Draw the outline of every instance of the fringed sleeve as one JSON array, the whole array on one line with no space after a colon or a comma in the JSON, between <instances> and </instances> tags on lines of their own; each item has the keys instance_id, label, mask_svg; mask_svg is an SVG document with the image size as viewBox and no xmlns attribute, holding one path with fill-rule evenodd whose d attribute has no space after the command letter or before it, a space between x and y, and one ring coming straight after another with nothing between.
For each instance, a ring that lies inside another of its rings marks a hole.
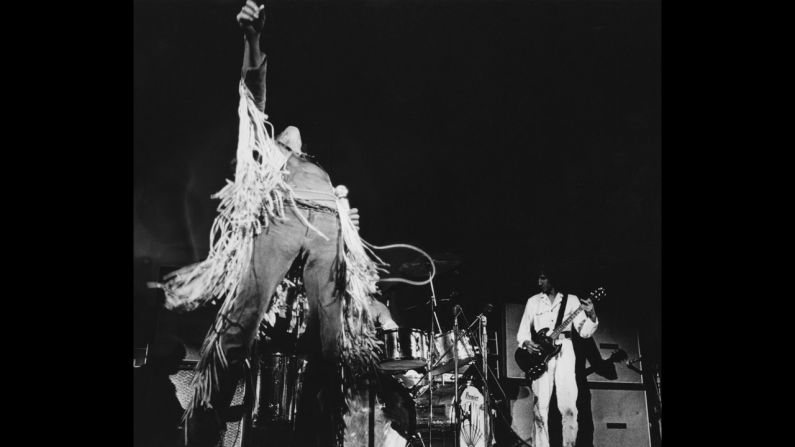
<instances>
[{"instance_id":1,"label":"fringed sleeve","mask_svg":"<svg viewBox=\"0 0 795 447\"><path fill-rule=\"evenodd\" d=\"M242 80L239 86L240 99L238 111L240 120L238 144L236 154L237 161L234 181L227 181L227 185L211 197L219 199L218 214L212 224L210 238L210 252L205 260L179 270L166 277L167 282L159 285L166 293L166 308L181 311L190 311L216 297L227 305L236 294L244 271L250 260L254 237L273 219L283 218L284 199L291 197L291 190L284 180L284 166L287 159L278 148L272 137L272 128Z\"/></svg>"}]
</instances>

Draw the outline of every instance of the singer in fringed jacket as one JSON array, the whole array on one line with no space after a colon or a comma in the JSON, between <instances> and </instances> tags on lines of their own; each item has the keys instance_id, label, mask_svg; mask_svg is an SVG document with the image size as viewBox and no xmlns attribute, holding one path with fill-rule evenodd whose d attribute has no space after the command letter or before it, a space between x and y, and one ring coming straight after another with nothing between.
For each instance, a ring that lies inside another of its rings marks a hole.
<instances>
[{"instance_id":1,"label":"singer in fringed jacket","mask_svg":"<svg viewBox=\"0 0 795 447\"><path fill-rule=\"evenodd\" d=\"M195 392L186 414L190 445L213 445L221 424L219 415L229 406L258 327L278 286L299 253L306 256L303 280L310 306L309 320L319 323L325 395L321 407L326 409L318 431L328 428L334 438L323 445L338 443L342 435L340 408L344 408L340 384L350 385L356 376L373 372L378 360L378 347L369 306L378 278L378 258L364 245L352 220L345 187L334 188L327 173L303 154L300 132L291 125L275 138L265 111L267 57L260 51L260 37L265 21L264 7L249 0L236 17L245 37L244 59L239 88L239 137L236 156L235 179L212 197L222 200L212 227L210 253L204 261L181 269L166 277L167 282L157 285L165 291L167 309L189 311L212 300L220 300L222 304L214 324L205 339L193 383Z\"/></svg>"}]
</instances>

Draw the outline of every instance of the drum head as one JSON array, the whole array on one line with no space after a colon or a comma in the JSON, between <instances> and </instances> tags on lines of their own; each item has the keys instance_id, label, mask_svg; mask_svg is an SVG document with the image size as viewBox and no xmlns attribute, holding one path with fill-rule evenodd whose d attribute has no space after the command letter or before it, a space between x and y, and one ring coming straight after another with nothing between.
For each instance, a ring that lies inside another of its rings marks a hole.
<instances>
[{"instance_id":1,"label":"drum head","mask_svg":"<svg viewBox=\"0 0 795 447\"><path fill-rule=\"evenodd\" d=\"M454 354L453 345L455 338L455 334L452 330L436 336L434 342L435 361L430 372L434 375L451 372L454 370ZM475 357L479 350L474 344L474 339L469 331L461 330L457 342L457 348L456 352L458 357L459 373L461 373L474 361Z\"/></svg>"},{"instance_id":2,"label":"drum head","mask_svg":"<svg viewBox=\"0 0 795 447\"><path fill-rule=\"evenodd\" d=\"M476 447L487 447L487 443L484 437L485 431L485 427L488 422L484 412L484 406L485 400L483 395L478 388L470 385L465 388L461 394L460 400L461 404L460 445Z\"/></svg>"}]
</instances>

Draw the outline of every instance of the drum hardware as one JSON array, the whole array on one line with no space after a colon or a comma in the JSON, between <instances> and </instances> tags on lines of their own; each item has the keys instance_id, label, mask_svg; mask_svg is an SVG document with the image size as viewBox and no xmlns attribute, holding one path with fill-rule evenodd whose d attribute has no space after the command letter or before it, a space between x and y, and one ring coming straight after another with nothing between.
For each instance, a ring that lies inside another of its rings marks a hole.
<instances>
[{"instance_id":1,"label":"drum hardware","mask_svg":"<svg viewBox=\"0 0 795 447\"><path fill-rule=\"evenodd\" d=\"M439 323L437 313L436 314L437 303L435 291L432 279L435 274L435 266L431 263L432 274L429 283L431 294L429 302L431 306L431 315L430 330L428 335L429 339L429 346L434 346L435 338L435 327L438 327L440 334L441 332L441 326ZM429 393L428 404L428 433L429 445L433 444L432 418L433 402L433 388L431 385L428 389ZM432 385L432 355L429 355L427 362L426 372L428 379L428 383ZM454 355L455 366L457 367L457 362L455 354ZM455 446L458 447L457 441Z\"/></svg>"}]
</instances>

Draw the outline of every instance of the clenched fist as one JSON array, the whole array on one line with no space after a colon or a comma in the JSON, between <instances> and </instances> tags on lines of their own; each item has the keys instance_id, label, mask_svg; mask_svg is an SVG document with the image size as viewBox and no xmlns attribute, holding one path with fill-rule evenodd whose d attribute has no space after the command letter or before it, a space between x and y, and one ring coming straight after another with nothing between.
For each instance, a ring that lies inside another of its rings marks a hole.
<instances>
[{"instance_id":1,"label":"clenched fist","mask_svg":"<svg viewBox=\"0 0 795 447\"><path fill-rule=\"evenodd\" d=\"M247 0L245 4L236 18L244 34L250 38L258 35L262 31L265 21L266 16L264 12L264 5L259 6L252 0Z\"/></svg>"}]
</instances>

